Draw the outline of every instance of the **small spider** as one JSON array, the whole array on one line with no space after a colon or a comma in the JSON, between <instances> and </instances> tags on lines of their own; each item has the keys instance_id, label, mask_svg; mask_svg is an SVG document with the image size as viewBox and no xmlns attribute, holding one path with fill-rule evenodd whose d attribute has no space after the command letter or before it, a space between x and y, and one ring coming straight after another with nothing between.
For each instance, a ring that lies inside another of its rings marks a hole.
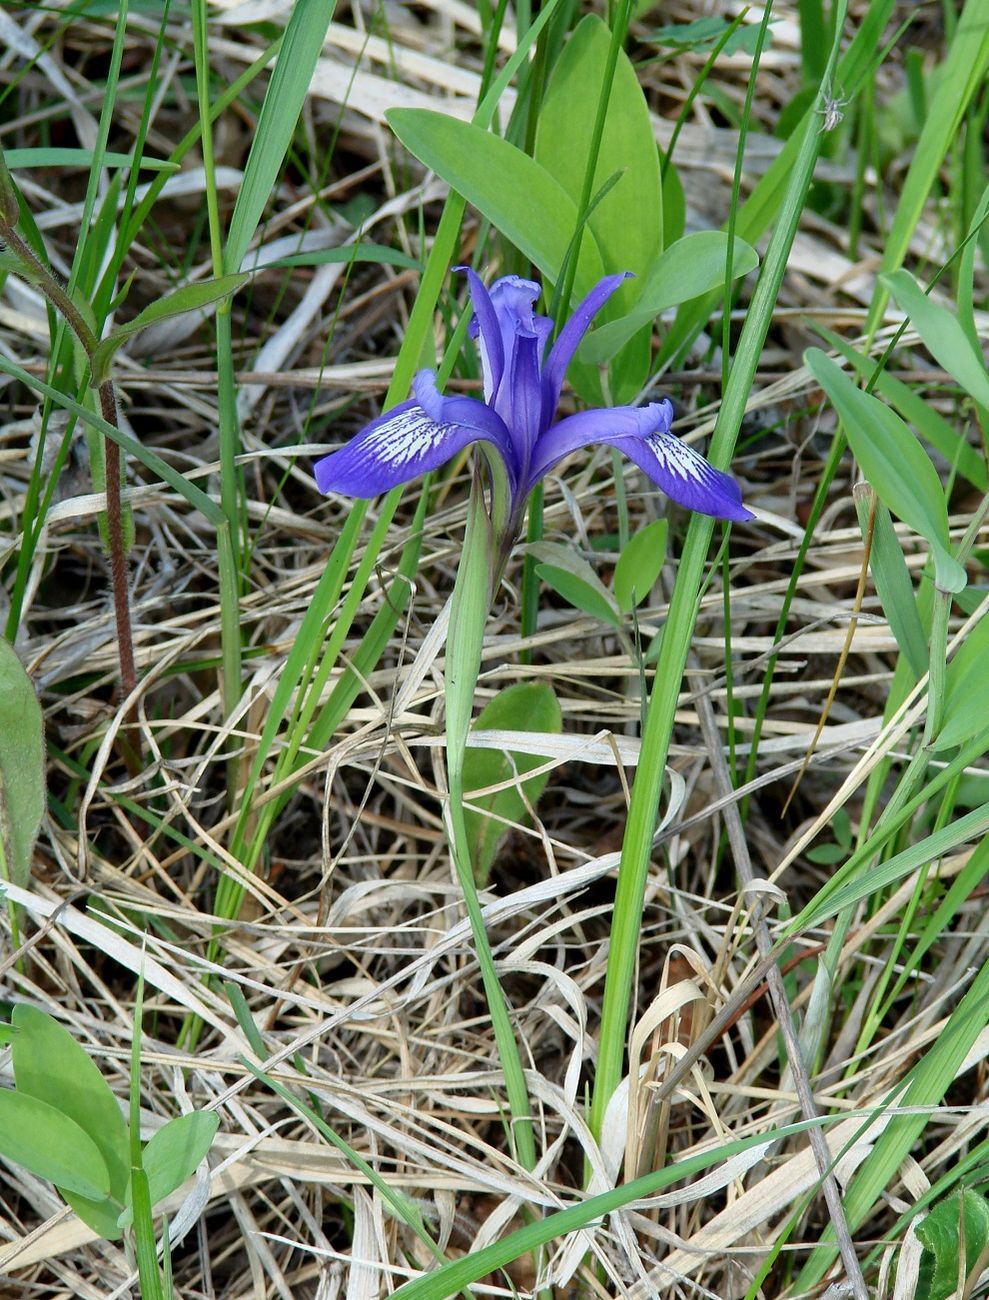
<instances>
[{"instance_id":1,"label":"small spider","mask_svg":"<svg viewBox=\"0 0 989 1300\"><path fill-rule=\"evenodd\" d=\"M849 99L841 96L833 98L831 87L822 88L823 105L815 111L823 115L822 132L829 132L835 129L844 118L843 108L849 103Z\"/></svg>"}]
</instances>

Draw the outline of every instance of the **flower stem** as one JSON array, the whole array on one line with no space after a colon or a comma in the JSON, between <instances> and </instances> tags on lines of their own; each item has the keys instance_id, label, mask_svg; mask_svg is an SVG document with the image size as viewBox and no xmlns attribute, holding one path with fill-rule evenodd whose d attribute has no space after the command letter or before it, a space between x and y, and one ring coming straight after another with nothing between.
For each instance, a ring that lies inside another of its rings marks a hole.
<instances>
[{"instance_id":1,"label":"flower stem","mask_svg":"<svg viewBox=\"0 0 989 1300\"><path fill-rule=\"evenodd\" d=\"M134 691L137 682L133 645L122 512L120 448L110 438L104 438L105 492L110 565L122 691L126 697ZM65 289L17 232L4 205L0 206L0 238L23 265L26 275L41 291L74 332L91 363L99 340ZM101 413L104 419L115 428L119 427L116 401L111 380L107 379L99 384L98 391Z\"/></svg>"},{"instance_id":2,"label":"flower stem","mask_svg":"<svg viewBox=\"0 0 989 1300\"><path fill-rule=\"evenodd\" d=\"M485 623L490 607L494 575L494 541L483 503L483 493L476 479L468 508L467 533L454 587L445 666L448 794L447 823L452 860L462 891L504 1077L510 1115L513 1153L526 1170L536 1167L536 1149L531 1109L522 1057L512 1022L512 1012L498 976L474 876L471 847L464 811L464 758L470 727L475 689L481 661Z\"/></svg>"}]
</instances>

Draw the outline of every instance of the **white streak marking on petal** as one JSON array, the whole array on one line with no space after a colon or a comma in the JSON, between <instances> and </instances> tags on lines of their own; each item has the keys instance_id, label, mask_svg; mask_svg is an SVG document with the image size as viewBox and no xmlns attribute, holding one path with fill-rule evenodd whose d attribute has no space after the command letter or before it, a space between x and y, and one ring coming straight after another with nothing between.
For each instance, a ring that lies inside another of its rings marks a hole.
<instances>
[{"instance_id":1,"label":"white streak marking on petal","mask_svg":"<svg viewBox=\"0 0 989 1300\"><path fill-rule=\"evenodd\" d=\"M667 433L655 433L647 439L648 444L669 473L685 481L718 485L718 475L701 455L674 435Z\"/></svg>"},{"instance_id":2,"label":"white streak marking on petal","mask_svg":"<svg viewBox=\"0 0 989 1300\"><path fill-rule=\"evenodd\" d=\"M460 427L453 423L435 423L421 408L413 407L380 426L365 437L363 451L368 457L380 464L398 467L416 462L429 452L434 446Z\"/></svg>"}]
</instances>

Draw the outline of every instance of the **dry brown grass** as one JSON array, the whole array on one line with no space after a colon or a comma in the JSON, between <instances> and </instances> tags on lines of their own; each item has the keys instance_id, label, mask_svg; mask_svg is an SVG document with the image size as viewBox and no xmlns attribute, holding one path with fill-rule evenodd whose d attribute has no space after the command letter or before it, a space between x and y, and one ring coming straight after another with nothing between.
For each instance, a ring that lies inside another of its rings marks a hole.
<instances>
[{"instance_id":1,"label":"dry brown grass","mask_svg":"<svg viewBox=\"0 0 989 1300\"><path fill-rule=\"evenodd\" d=\"M583 1120L584 1089L594 1054L614 877L637 746L638 678L606 630L547 597L528 667L520 662L515 563L488 632L478 700L525 678L551 681L565 719L534 828L516 828L502 847L485 901L489 928L530 1070L540 1164L530 1175L508 1155L499 1065L442 828L443 645L432 631L449 592L463 532L466 473L451 478L428 524L414 597L397 636L326 751L313 755L269 837L262 871L248 878L230 856L225 766L233 745L252 754L279 674L347 507L316 496L309 464L377 410L416 284L410 272L333 266L262 273L234 311L253 578L241 604L248 673L241 712L225 720L218 685L219 614L213 532L177 495L131 466L133 600L144 772L130 779L114 742L121 722L111 604L83 447L62 476L33 565L17 645L45 703L52 798L16 950L0 927L4 998L48 1008L87 1047L120 1097L126 1098L136 972L145 961L142 1115L148 1133L186 1108L217 1107L222 1119L208 1174L169 1203L177 1296L373 1298L428 1261L363 1177L242 1065L253 1053L219 977L242 992L275 1078L309 1091L334 1129L418 1205L449 1257L492 1241L526 1216L568 1202L590 1167L598 1186L702 1149L800 1118L792 1081L779 1077L775 1021L763 986L746 987L756 960L750 909L722 849L723 817L697 698L710 700L720 736L727 728L722 594L716 581L704 598L671 761L674 778L650 877L632 1050L652 1066L631 1100L636 1122L616 1108L598 1148ZM770 655L779 652L768 719L744 825L756 875L773 880L796 911L827 874L794 849L826 826L845 777L854 812L863 753L895 754L900 737L880 722L896 646L873 595L867 596L839 696L809 772L785 818L780 807L813 732L847 628L863 552L845 465L816 538L781 647L772 634L829 433L801 357L814 317L854 335L872 291L875 247L848 259L843 230L810 213L800 234L750 412L752 434L735 465L759 518L732 533L733 695L749 709ZM313 248L353 238L345 204L366 201L365 237L414 250L419 212L429 230L444 188L408 164L383 127L382 110L399 102L470 111L478 84L476 14L454 1L388 10L390 42L365 34L360 8L338 12L301 123L315 177L289 169L260 240L258 263L279 255L303 228ZM819 1178L806 1144L799 1139L667 1194L547 1253L542 1281L562 1300L576 1278L601 1295L740 1296L797 1202ZM91 139L111 24L8 3L0 18L4 148ZM868 926L852 927L842 959L854 997L816 1083L836 1112L873 1105L937 1035L987 931L981 908L865 1059L851 1057L879 958L872 938L912 888L908 880ZM116 373L126 425L211 493L217 492L216 387L210 328L186 316L124 350ZM101 1298L135 1293L134 1266L119 1245L94 1240L44 1181L5 1166L0 1202L0 1294ZM133 249L133 304L154 300L177 269L210 273L199 231L204 173L191 157ZM710 228L726 214L737 135L702 97L677 149L692 222ZM889 1192L892 1211L909 1203L973 1141L986 1073L980 1058ZM0 560L14 564L38 414L29 393L6 382L0 444ZM602 458L568 467L566 489L547 492L547 537L589 539L616 530L607 466ZM756 176L779 147L771 131L799 78L794 5L785 5L762 76L746 177ZM75 172L25 172L23 187L56 267L66 271L77 235L82 183ZM149 151L164 157L192 122L190 30L175 13ZM40 373L48 357L46 316L35 291L9 278L0 299L0 349ZM651 1104L651 1081L726 1007L734 1021L671 1103ZM261 48L236 4L221 4L210 45L217 77L235 77ZM701 364L663 379L699 437L711 429L719 376ZM700 65L687 55L646 73L661 141ZM232 110L217 129L220 195L235 192L252 130L247 110ZM207 963L218 873L239 874L249 893L240 921L223 925L223 963ZM141 93L157 18L131 13L126 82ZM822 934L809 934L786 975L795 1011L806 1006ZM719 92L740 106L748 64L736 57L719 70ZM344 659L351 656L384 597L384 581L372 581ZM628 467L632 519L647 522L661 506ZM412 509L403 509L380 560L387 576L407 539ZM818 1239L823 1209L813 1198L786 1252ZM128 150L138 121L136 98L116 118L110 147ZM640 616L644 639L661 627L667 574ZM187 1013L205 1022L195 1051L176 1046ZM666 5L661 21L688 21L708 5ZM859 1245L880 1242L893 1216L866 1224ZM280 22L284 4L257 0L250 14ZM929 256L942 234L923 228L916 251ZM835 1151L855 1128L850 1119L827 1134ZM743 763L750 722L735 720ZM503 1275L477 1293L508 1294ZM520 1263L513 1284L533 1285Z\"/></svg>"}]
</instances>

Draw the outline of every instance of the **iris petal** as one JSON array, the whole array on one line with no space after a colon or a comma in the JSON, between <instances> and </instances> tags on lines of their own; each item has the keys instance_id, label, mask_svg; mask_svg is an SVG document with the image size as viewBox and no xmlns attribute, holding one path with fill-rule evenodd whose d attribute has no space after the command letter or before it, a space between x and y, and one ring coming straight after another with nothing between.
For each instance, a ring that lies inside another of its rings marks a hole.
<instances>
[{"instance_id":1,"label":"iris petal","mask_svg":"<svg viewBox=\"0 0 989 1300\"><path fill-rule=\"evenodd\" d=\"M699 513L740 523L755 517L742 503L741 490L734 478L710 465L703 456L670 432L659 431L644 439L629 438L608 440L631 460L669 497L678 504Z\"/></svg>"},{"instance_id":2,"label":"iris petal","mask_svg":"<svg viewBox=\"0 0 989 1300\"><path fill-rule=\"evenodd\" d=\"M530 487L566 455L579 448L595 443L611 445L628 457L675 502L700 513L741 522L754 516L741 504L741 489L731 476L715 469L698 453L670 432L673 415L672 405L665 400L641 408L623 407L588 411L567 418L549 430L540 441L530 475Z\"/></svg>"},{"instance_id":3,"label":"iris petal","mask_svg":"<svg viewBox=\"0 0 989 1300\"><path fill-rule=\"evenodd\" d=\"M593 318L626 277L627 273L604 277L576 309L546 358L545 353L553 322L533 312L540 286L515 275L500 278L488 291L472 269L461 267L467 273L474 313L470 333L480 341L485 400L440 394L432 371L420 371L413 384L413 397L366 426L347 446L317 462L314 470L320 490L369 498L434 469L475 441L504 464L508 484L496 474L495 481L509 490L504 526L515 531L523 519L525 502L531 488L568 453L592 443L607 443L625 454L677 503L706 514L738 521L754 517L742 504L738 484L669 432L674 412L666 400L642 408L620 407L582 412L550 426L568 365Z\"/></svg>"},{"instance_id":4,"label":"iris petal","mask_svg":"<svg viewBox=\"0 0 989 1300\"><path fill-rule=\"evenodd\" d=\"M578 306L560 333L547 359L543 374L546 416L551 419L558 403L567 368L575 352L596 314L626 278L630 276L629 271L604 277Z\"/></svg>"},{"instance_id":5,"label":"iris petal","mask_svg":"<svg viewBox=\"0 0 989 1300\"><path fill-rule=\"evenodd\" d=\"M404 402L367 426L343 448L319 460L314 468L317 485L322 493L335 493L369 499L437 468L474 441L496 441L500 453L507 440L507 433L496 416L480 403L469 399L441 399L440 420L427 412L416 398ZM480 408L482 419L481 425L462 417L475 414L473 408Z\"/></svg>"},{"instance_id":6,"label":"iris petal","mask_svg":"<svg viewBox=\"0 0 989 1300\"><path fill-rule=\"evenodd\" d=\"M516 368L515 351L527 340L532 340L537 350L537 367L541 365L545 343L552 330L552 320L534 314L533 307L541 292L538 283L513 275L500 278L491 287L491 301L498 320L505 360L505 369L501 383L495 391L492 403L510 428L514 428L513 412L516 390L512 375Z\"/></svg>"},{"instance_id":7,"label":"iris petal","mask_svg":"<svg viewBox=\"0 0 989 1300\"><path fill-rule=\"evenodd\" d=\"M489 403L500 386L504 371L505 353L499 318L490 294L481 280L470 267L462 266L453 269L467 273L473 315L469 327L470 336L477 339L482 363L484 400Z\"/></svg>"},{"instance_id":8,"label":"iris petal","mask_svg":"<svg viewBox=\"0 0 989 1300\"><path fill-rule=\"evenodd\" d=\"M416 375L413 385L415 397L421 407L436 424L445 425L454 424L472 430L474 440L490 443L505 464L512 490L516 489L522 477L519 449L513 434L500 417L490 406L476 399L462 396L444 396L438 391L434 372L424 369Z\"/></svg>"},{"instance_id":9,"label":"iris petal","mask_svg":"<svg viewBox=\"0 0 989 1300\"><path fill-rule=\"evenodd\" d=\"M533 452L543 431L543 406L540 367L542 341L534 333L520 330L516 337L509 364L506 368L505 381L506 395L498 408L510 429L519 467L519 481L526 477Z\"/></svg>"}]
</instances>

